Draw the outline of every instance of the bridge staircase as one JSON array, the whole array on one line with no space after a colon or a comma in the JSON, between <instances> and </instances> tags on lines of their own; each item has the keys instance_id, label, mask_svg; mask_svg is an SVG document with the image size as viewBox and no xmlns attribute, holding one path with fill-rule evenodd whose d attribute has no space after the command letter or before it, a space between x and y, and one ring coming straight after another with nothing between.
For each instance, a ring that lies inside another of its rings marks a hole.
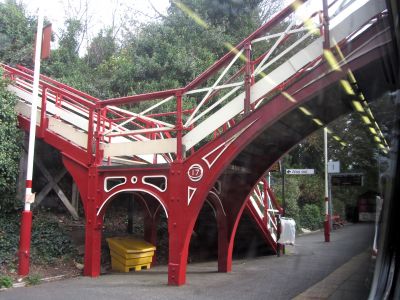
<instances>
[{"instance_id":1,"label":"bridge staircase","mask_svg":"<svg viewBox=\"0 0 400 300\"><path fill-rule=\"evenodd\" d=\"M393 79L382 68L382 60L390 60L391 35L386 19L387 13L384 0L355 1L329 1L325 10L307 5L308 1L296 1L275 15L271 19L236 46L225 43L229 52L185 87L112 99L101 100L42 75L40 82L38 100L37 137L59 150L65 166L77 184L84 206L86 220L85 255L85 275L98 276L100 272L100 250L102 223L107 206L119 193L132 192L145 203L148 215L145 219L145 234L154 244L155 230L159 213L163 210L168 218L169 244L168 283L179 285L186 282L186 267L190 238L198 215L206 200L214 209L218 227L218 271L229 272L232 266L232 254L236 230L243 211L247 211L252 217L267 243L275 250L277 233L275 214L282 212L264 177L265 172L283 155L307 136L347 112L357 110L374 125L374 120L366 102L391 89ZM17 110L20 126L28 132L32 97L32 71L21 66L14 68L2 64L3 76L10 79L9 89L18 96ZM387 78L377 87L370 84L377 78Z\"/></svg>"}]
</instances>

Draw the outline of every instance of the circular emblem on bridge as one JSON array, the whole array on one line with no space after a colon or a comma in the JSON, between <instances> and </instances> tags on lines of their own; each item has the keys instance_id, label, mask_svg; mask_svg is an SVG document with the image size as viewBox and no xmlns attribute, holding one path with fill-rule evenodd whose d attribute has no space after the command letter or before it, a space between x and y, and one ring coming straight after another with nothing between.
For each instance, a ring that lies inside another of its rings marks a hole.
<instances>
[{"instance_id":1,"label":"circular emblem on bridge","mask_svg":"<svg viewBox=\"0 0 400 300\"><path fill-rule=\"evenodd\" d=\"M188 170L187 174L190 180L196 182L202 179L203 175L203 168L198 164L192 164Z\"/></svg>"}]
</instances>

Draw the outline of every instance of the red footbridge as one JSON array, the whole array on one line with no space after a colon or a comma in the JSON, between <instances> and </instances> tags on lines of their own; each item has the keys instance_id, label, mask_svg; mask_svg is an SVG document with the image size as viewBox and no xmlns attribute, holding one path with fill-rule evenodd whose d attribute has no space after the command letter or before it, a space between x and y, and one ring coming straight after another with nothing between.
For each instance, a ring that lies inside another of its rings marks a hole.
<instances>
[{"instance_id":1,"label":"red footbridge","mask_svg":"<svg viewBox=\"0 0 400 300\"><path fill-rule=\"evenodd\" d=\"M134 193L146 208L145 226L145 238L155 245L157 223L162 210L168 218L169 247L168 284L180 285L185 284L189 245L194 226L200 211L206 202L211 205L216 216L218 231L218 272L229 272L232 268L232 255L236 231L242 214L247 211L256 223L269 247L277 250L277 214L283 213L264 177L272 165L293 147L309 135L347 112L358 111L368 127L378 126L368 104L384 93L393 90L399 65L393 50L395 37L391 31L390 10L384 0L344 1L328 1L324 10L317 8L305 1L296 1L275 15L271 19L236 46L230 46L227 53L185 87L112 99L101 100L45 76L40 76L37 123L37 138L59 150L64 165L78 187L85 211L85 243L84 276L99 276L103 220L109 204L121 193ZM8 88L18 96L17 110L20 127L29 132L33 82L33 72L21 66L13 67L2 65L3 75L12 80ZM382 148L387 147L376 130Z\"/></svg>"}]
</instances>

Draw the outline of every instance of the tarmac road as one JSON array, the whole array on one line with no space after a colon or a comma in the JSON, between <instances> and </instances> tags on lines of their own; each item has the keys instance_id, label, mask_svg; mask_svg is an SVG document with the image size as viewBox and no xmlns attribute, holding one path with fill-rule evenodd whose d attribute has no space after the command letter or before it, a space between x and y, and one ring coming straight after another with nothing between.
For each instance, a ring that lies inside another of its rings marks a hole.
<instances>
[{"instance_id":1,"label":"tarmac road","mask_svg":"<svg viewBox=\"0 0 400 300\"><path fill-rule=\"evenodd\" d=\"M97 278L80 277L42 284L37 286L10 289L0 293L0 299L9 300L35 299L40 300L85 299L83 300L124 299L216 299L220 300L245 299L291 299L319 282L352 258L371 247L373 239L373 224L350 224L331 233L331 243L323 243L323 231L297 237L295 247L289 246L287 255L279 257L271 256L234 261L232 273L217 273L217 262L198 263L188 265L187 284L180 287L167 286L167 266L158 266L146 271L117 274L103 275ZM362 273L358 292L353 290L353 299L366 299L368 287ZM370 263L367 257L367 264Z\"/></svg>"}]
</instances>

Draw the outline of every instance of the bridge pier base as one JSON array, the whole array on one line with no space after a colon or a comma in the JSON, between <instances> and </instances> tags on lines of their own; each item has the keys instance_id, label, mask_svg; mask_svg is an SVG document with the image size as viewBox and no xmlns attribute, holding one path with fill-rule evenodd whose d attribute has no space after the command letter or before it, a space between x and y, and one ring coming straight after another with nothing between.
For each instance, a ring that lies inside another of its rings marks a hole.
<instances>
[{"instance_id":1,"label":"bridge pier base","mask_svg":"<svg viewBox=\"0 0 400 300\"><path fill-rule=\"evenodd\" d=\"M96 167L92 166L88 168L87 195L85 209L86 220L85 233L85 245L84 268L84 275L87 276L96 277L100 275L101 259L101 242L103 222L103 215L101 214L97 215L98 203L102 203L101 195L98 190L99 183L98 182L98 171Z\"/></svg>"},{"instance_id":2,"label":"bridge pier base","mask_svg":"<svg viewBox=\"0 0 400 300\"><path fill-rule=\"evenodd\" d=\"M85 277L86 276L96 277L100 275L101 259L101 246L102 226L102 222L98 222L93 225L90 220L86 222L85 231L85 244L84 265L84 269L83 273Z\"/></svg>"},{"instance_id":3,"label":"bridge pier base","mask_svg":"<svg viewBox=\"0 0 400 300\"><path fill-rule=\"evenodd\" d=\"M232 272L232 257L234 245L234 242L238 225L246 204L235 202L237 204L232 206L229 211L226 212L226 216L218 216L218 272Z\"/></svg>"},{"instance_id":4,"label":"bridge pier base","mask_svg":"<svg viewBox=\"0 0 400 300\"><path fill-rule=\"evenodd\" d=\"M178 212L180 210L172 208L168 220L169 242L169 252L168 275L168 284L180 286L186 283L186 273L188 256L188 252L191 235L192 231L193 231L194 223L191 225L190 221L190 217L184 216L186 215ZM186 222L187 219L190 222Z\"/></svg>"},{"instance_id":5,"label":"bridge pier base","mask_svg":"<svg viewBox=\"0 0 400 300\"><path fill-rule=\"evenodd\" d=\"M102 203L102 196L98 189L99 183L99 178L98 169L94 166L87 167L72 159L64 155L62 157L64 165L73 178L77 186L83 203L86 221L85 226L85 242L84 265L84 269L83 274L86 276L96 277L100 275L101 259L101 244L103 221L103 215L101 214L97 215L98 203Z\"/></svg>"},{"instance_id":6,"label":"bridge pier base","mask_svg":"<svg viewBox=\"0 0 400 300\"><path fill-rule=\"evenodd\" d=\"M189 207L187 202L187 195L182 187L182 183L185 182L185 175L183 172L183 164L178 162L171 165L169 180L169 198L168 209L169 213L168 218L169 248L168 279L168 285L182 285L186 283L186 271L187 265L189 244L195 221L194 210Z\"/></svg>"},{"instance_id":7,"label":"bridge pier base","mask_svg":"<svg viewBox=\"0 0 400 300\"><path fill-rule=\"evenodd\" d=\"M232 268L232 251L229 251L229 236L226 224L226 217L224 221L225 225L221 225L222 221L218 220L218 272L226 273L227 272L231 272Z\"/></svg>"}]
</instances>

